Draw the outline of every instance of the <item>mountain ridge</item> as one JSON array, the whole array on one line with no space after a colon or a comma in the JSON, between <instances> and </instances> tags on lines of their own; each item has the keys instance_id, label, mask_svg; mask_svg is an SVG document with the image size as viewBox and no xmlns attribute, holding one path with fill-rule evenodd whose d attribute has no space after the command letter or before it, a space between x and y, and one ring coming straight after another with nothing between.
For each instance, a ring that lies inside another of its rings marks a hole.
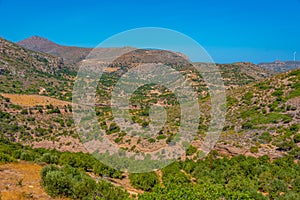
<instances>
[{"instance_id":1,"label":"mountain ridge","mask_svg":"<svg viewBox=\"0 0 300 200\"><path fill-rule=\"evenodd\" d=\"M92 48L77 47L71 46L66 46L60 45L54 42L42 37L38 36L33 36L28 38L27 38L16 43L17 44L28 49L35 51L46 53L55 56L63 58L63 59L65 63L70 65L74 65L84 59L92 50Z\"/></svg>"},{"instance_id":2,"label":"mountain ridge","mask_svg":"<svg viewBox=\"0 0 300 200\"><path fill-rule=\"evenodd\" d=\"M71 89L71 83L69 82L68 67L66 67L62 59L49 54L34 51L27 49L5 39L1 38L0 39L0 92L3 93L43 94L58 98L61 98L61 96Z\"/></svg>"},{"instance_id":3,"label":"mountain ridge","mask_svg":"<svg viewBox=\"0 0 300 200\"><path fill-rule=\"evenodd\" d=\"M300 67L300 61L283 61L277 60L273 62L267 62L259 63L258 66L267 70L270 70L276 72L285 72L291 70L296 69Z\"/></svg>"},{"instance_id":4,"label":"mountain ridge","mask_svg":"<svg viewBox=\"0 0 300 200\"><path fill-rule=\"evenodd\" d=\"M54 74L56 69L57 70L63 68L64 66L63 60L52 55L41 52L36 52L25 48L16 44L5 39L0 37L0 56L3 67L8 68L10 64L14 66L16 69L16 67L23 68L26 66L25 65L32 69L38 70L52 74Z\"/></svg>"}]
</instances>

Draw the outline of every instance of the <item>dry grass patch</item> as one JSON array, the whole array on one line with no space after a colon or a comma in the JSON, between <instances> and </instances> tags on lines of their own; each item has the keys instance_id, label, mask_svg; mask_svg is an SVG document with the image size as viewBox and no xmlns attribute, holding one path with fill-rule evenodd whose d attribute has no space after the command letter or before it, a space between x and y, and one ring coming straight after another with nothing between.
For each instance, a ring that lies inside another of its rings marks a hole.
<instances>
[{"instance_id":1,"label":"dry grass patch","mask_svg":"<svg viewBox=\"0 0 300 200\"><path fill-rule=\"evenodd\" d=\"M30 107L39 105L43 105L43 106L51 104L54 106L58 106L71 105L71 103L69 102L64 101L49 97L38 95L31 95L15 94L11 94L3 93L0 95L4 97L10 99L11 103L23 106L28 106Z\"/></svg>"},{"instance_id":2,"label":"dry grass patch","mask_svg":"<svg viewBox=\"0 0 300 200\"><path fill-rule=\"evenodd\" d=\"M40 165L27 162L20 162L18 163L12 163L0 165L0 182L1 200L26 200L30 199L43 200L49 200L54 199L48 196L40 184L41 179L40 174L42 167Z\"/></svg>"}]
</instances>

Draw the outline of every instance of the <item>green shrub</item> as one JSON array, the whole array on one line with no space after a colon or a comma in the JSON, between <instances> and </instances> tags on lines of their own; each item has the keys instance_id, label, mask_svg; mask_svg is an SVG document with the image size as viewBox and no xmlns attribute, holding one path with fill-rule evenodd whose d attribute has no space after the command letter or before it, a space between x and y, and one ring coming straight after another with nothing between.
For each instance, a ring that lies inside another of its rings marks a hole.
<instances>
[{"instance_id":1,"label":"green shrub","mask_svg":"<svg viewBox=\"0 0 300 200\"><path fill-rule=\"evenodd\" d=\"M35 153L34 153L30 151L25 151L21 153L20 158L21 160L30 161L34 161L36 157L35 158Z\"/></svg>"},{"instance_id":2,"label":"green shrub","mask_svg":"<svg viewBox=\"0 0 300 200\"><path fill-rule=\"evenodd\" d=\"M53 155L50 153L44 153L41 158L40 161L45 162L51 164L57 164L58 162L58 156L54 155Z\"/></svg>"},{"instance_id":3,"label":"green shrub","mask_svg":"<svg viewBox=\"0 0 300 200\"><path fill-rule=\"evenodd\" d=\"M249 105L251 104L251 100L253 96L253 93L252 92L248 92L244 95L243 99L246 104Z\"/></svg>"},{"instance_id":4,"label":"green shrub","mask_svg":"<svg viewBox=\"0 0 300 200\"><path fill-rule=\"evenodd\" d=\"M21 155L23 151L21 150L15 150L14 152L13 150L12 156L16 159L20 159Z\"/></svg>"},{"instance_id":5,"label":"green shrub","mask_svg":"<svg viewBox=\"0 0 300 200\"><path fill-rule=\"evenodd\" d=\"M166 136L162 134L160 136L159 134L156 138L157 140L161 140L166 138Z\"/></svg>"},{"instance_id":6,"label":"green shrub","mask_svg":"<svg viewBox=\"0 0 300 200\"><path fill-rule=\"evenodd\" d=\"M253 129L254 126L252 122L249 121L242 124L242 129Z\"/></svg>"},{"instance_id":7,"label":"green shrub","mask_svg":"<svg viewBox=\"0 0 300 200\"><path fill-rule=\"evenodd\" d=\"M96 185L96 181L86 174L82 172L77 169L67 165L61 168L54 165L44 166L41 172L42 182L41 182L45 189L48 194L53 197L68 197L72 199L114 199L118 199L122 200L129 199L128 193L123 190L101 180Z\"/></svg>"},{"instance_id":8,"label":"green shrub","mask_svg":"<svg viewBox=\"0 0 300 200\"><path fill-rule=\"evenodd\" d=\"M150 143L154 143L156 140L153 138L149 138L148 141Z\"/></svg>"},{"instance_id":9,"label":"green shrub","mask_svg":"<svg viewBox=\"0 0 300 200\"><path fill-rule=\"evenodd\" d=\"M9 113L5 112L4 112L0 110L0 119L9 119L10 115Z\"/></svg>"},{"instance_id":10,"label":"green shrub","mask_svg":"<svg viewBox=\"0 0 300 200\"><path fill-rule=\"evenodd\" d=\"M23 109L21 112L21 114L25 114L24 115L28 114L28 110L27 109Z\"/></svg>"},{"instance_id":11,"label":"green shrub","mask_svg":"<svg viewBox=\"0 0 300 200\"><path fill-rule=\"evenodd\" d=\"M295 134L293 139L295 143L299 143L300 141L300 134L296 134L296 136Z\"/></svg>"},{"instance_id":12,"label":"green shrub","mask_svg":"<svg viewBox=\"0 0 300 200\"><path fill-rule=\"evenodd\" d=\"M72 189L72 197L75 199L84 199L88 197L96 188L96 183L92 178L87 175L83 174L79 174L81 175L77 177L76 176L74 181L73 179L73 185L71 189Z\"/></svg>"},{"instance_id":13,"label":"green shrub","mask_svg":"<svg viewBox=\"0 0 300 200\"><path fill-rule=\"evenodd\" d=\"M300 158L300 148L298 147L294 147L292 151L291 151L288 153L294 157L294 158L299 160Z\"/></svg>"},{"instance_id":14,"label":"green shrub","mask_svg":"<svg viewBox=\"0 0 300 200\"><path fill-rule=\"evenodd\" d=\"M58 170L53 170L55 171L48 171L43 181L43 184L46 191L49 195L55 197L57 196L62 197L66 197L71 196L72 186L73 186L72 183L71 177L66 174L62 171Z\"/></svg>"},{"instance_id":15,"label":"green shrub","mask_svg":"<svg viewBox=\"0 0 300 200\"><path fill-rule=\"evenodd\" d=\"M293 180L292 183L293 191L294 191L300 194L300 177L299 176Z\"/></svg>"},{"instance_id":16,"label":"green shrub","mask_svg":"<svg viewBox=\"0 0 300 200\"><path fill-rule=\"evenodd\" d=\"M264 144L266 144L272 141L272 136L269 132L265 132L263 133L258 137L259 141L260 142Z\"/></svg>"},{"instance_id":17,"label":"green shrub","mask_svg":"<svg viewBox=\"0 0 300 200\"><path fill-rule=\"evenodd\" d=\"M41 180L42 185L44 185L45 180L47 173L51 171L56 171L60 169L56 166L54 165L49 165L44 167L43 167L40 173L41 175L42 182Z\"/></svg>"},{"instance_id":18,"label":"green shrub","mask_svg":"<svg viewBox=\"0 0 300 200\"><path fill-rule=\"evenodd\" d=\"M114 142L116 143L120 143L121 142L123 138L121 137L119 137L115 139Z\"/></svg>"},{"instance_id":19,"label":"green shrub","mask_svg":"<svg viewBox=\"0 0 300 200\"><path fill-rule=\"evenodd\" d=\"M295 133L299 131L299 127L300 125L298 124L293 124L289 127L290 131L291 131Z\"/></svg>"},{"instance_id":20,"label":"green shrub","mask_svg":"<svg viewBox=\"0 0 300 200\"><path fill-rule=\"evenodd\" d=\"M163 182L166 185L172 184L170 183L183 184L190 183L190 181L188 177L181 171L181 167L179 163L177 162L175 162L162 169L163 177L162 176Z\"/></svg>"},{"instance_id":21,"label":"green shrub","mask_svg":"<svg viewBox=\"0 0 300 200\"><path fill-rule=\"evenodd\" d=\"M59 108L57 107L53 108L53 107L45 113L50 114L56 113L59 114L61 113Z\"/></svg>"},{"instance_id":22,"label":"green shrub","mask_svg":"<svg viewBox=\"0 0 300 200\"><path fill-rule=\"evenodd\" d=\"M258 153L258 147L256 146L251 146L250 151L252 153Z\"/></svg>"},{"instance_id":23,"label":"green shrub","mask_svg":"<svg viewBox=\"0 0 300 200\"><path fill-rule=\"evenodd\" d=\"M99 162L96 162L93 166L93 172L97 175L110 177L115 178L122 178L122 174L121 172L114 169Z\"/></svg>"},{"instance_id":24,"label":"green shrub","mask_svg":"<svg viewBox=\"0 0 300 200\"><path fill-rule=\"evenodd\" d=\"M15 162L16 160L12 157L9 155L5 154L1 152L0 153L0 163L4 163Z\"/></svg>"},{"instance_id":25,"label":"green shrub","mask_svg":"<svg viewBox=\"0 0 300 200\"><path fill-rule=\"evenodd\" d=\"M281 97L284 93L282 89L276 89L272 94L272 96L277 97Z\"/></svg>"},{"instance_id":26,"label":"green shrub","mask_svg":"<svg viewBox=\"0 0 300 200\"><path fill-rule=\"evenodd\" d=\"M191 145L186 149L186 155L189 156L190 156L197 152L197 148Z\"/></svg>"},{"instance_id":27,"label":"green shrub","mask_svg":"<svg viewBox=\"0 0 300 200\"><path fill-rule=\"evenodd\" d=\"M129 196L129 195L124 189L120 187L116 187L110 183L103 180L99 180L98 184L96 185L96 189L92 192L90 196L93 197L90 199L103 200L127 200L131 199Z\"/></svg>"},{"instance_id":28,"label":"green shrub","mask_svg":"<svg viewBox=\"0 0 300 200\"><path fill-rule=\"evenodd\" d=\"M114 122L112 122L109 127L109 129L105 132L108 134L116 133L120 131L120 129L116 123Z\"/></svg>"},{"instance_id":29,"label":"green shrub","mask_svg":"<svg viewBox=\"0 0 300 200\"><path fill-rule=\"evenodd\" d=\"M133 173L129 175L129 177L131 185L138 189L141 189L145 191L150 191L155 185L159 183L159 181L157 176L154 172L151 172L147 173L139 173L135 174Z\"/></svg>"},{"instance_id":30,"label":"green shrub","mask_svg":"<svg viewBox=\"0 0 300 200\"><path fill-rule=\"evenodd\" d=\"M287 151L291 150L294 146L294 142L293 141L289 141L285 140L285 141L280 142L277 146L279 150L283 151Z\"/></svg>"}]
</instances>

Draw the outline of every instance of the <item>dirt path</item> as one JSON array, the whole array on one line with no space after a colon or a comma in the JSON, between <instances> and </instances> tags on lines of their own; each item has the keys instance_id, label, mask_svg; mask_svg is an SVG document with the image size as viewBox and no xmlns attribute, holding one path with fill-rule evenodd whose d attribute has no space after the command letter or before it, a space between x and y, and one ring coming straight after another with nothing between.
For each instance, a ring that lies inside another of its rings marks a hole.
<instances>
[{"instance_id":1,"label":"dirt path","mask_svg":"<svg viewBox=\"0 0 300 200\"><path fill-rule=\"evenodd\" d=\"M159 179L160 186L162 186L163 183L162 178L162 171L160 170L158 170L154 172L157 174L157 175Z\"/></svg>"},{"instance_id":2,"label":"dirt path","mask_svg":"<svg viewBox=\"0 0 300 200\"><path fill-rule=\"evenodd\" d=\"M115 186L123 188L131 195L136 195L144 193L142 192L144 191L135 188L130 184L129 175L128 173L124 173L124 177L121 179L109 178L105 178L105 179L100 176L98 176L92 173L88 173L90 176L96 180L102 179L109 182Z\"/></svg>"},{"instance_id":3,"label":"dirt path","mask_svg":"<svg viewBox=\"0 0 300 200\"><path fill-rule=\"evenodd\" d=\"M196 184L196 179L189 174L183 170L179 170L182 172L190 179L191 183Z\"/></svg>"}]
</instances>

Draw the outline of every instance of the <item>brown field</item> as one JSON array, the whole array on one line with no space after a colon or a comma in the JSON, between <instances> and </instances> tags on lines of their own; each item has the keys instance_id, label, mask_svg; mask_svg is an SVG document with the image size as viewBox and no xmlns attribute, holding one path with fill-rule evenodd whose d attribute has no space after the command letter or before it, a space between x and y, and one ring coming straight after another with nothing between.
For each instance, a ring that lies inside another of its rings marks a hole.
<instances>
[{"instance_id":1,"label":"brown field","mask_svg":"<svg viewBox=\"0 0 300 200\"><path fill-rule=\"evenodd\" d=\"M51 104L55 106L60 106L69 105L72 103L64 101L49 97L38 95L30 95L16 94L12 94L2 93L0 95L6 98L9 98L12 103L18 105L25 106L29 106L29 107L33 106L42 105L47 105Z\"/></svg>"},{"instance_id":2,"label":"brown field","mask_svg":"<svg viewBox=\"0 0 300 200\"><path fill-rule=\"evenodd\" d=\"M114 72L120 69L115 67L114 68L110 67L106 67L104 70L104 71L109 73Z\"/></svg>"},{"instance_id":3,"label":"brown field","mask_svg":"<svg viewBox=\"0 0 300 200\"><path fill-rule=\"evenodd\" d=\"M40 184L41 179L40 174L42 167L40 165L27 162L20 162L16 163L12 163L0 165L0 200L26 200L30 199L35 200L49 200L54 199L46 194L46 193Z\"/></svg>"}]
</instances>

